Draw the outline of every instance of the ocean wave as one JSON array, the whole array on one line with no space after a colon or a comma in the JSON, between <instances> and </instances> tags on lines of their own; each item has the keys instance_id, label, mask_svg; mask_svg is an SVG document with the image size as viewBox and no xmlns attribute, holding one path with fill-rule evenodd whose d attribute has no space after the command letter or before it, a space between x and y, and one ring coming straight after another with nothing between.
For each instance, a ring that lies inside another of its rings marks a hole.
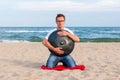
<instances>
[{"instance_id":1,"label":"ocean wave","mask_svg":"<svg viewBox=\"0 0 120 80\"><path fill-rule=\"evenodd\" d=\"M0 42L10 43L8 42L12 43L11 42L15 43L24 42L29 42L31 41L23 40L0 40Z\"/></svg>"},{"instance_id":2,"label":"ocean wave","mask_svg":"<svg viewBox=\"0 0 120 80\"><path fill-rule=\"evenodd\" d=\"M99 31L102 33L119 33L120 35L120 31Z\"/></svg>"},{"instance_id":3,"label":"ocean wave","mask_svg":"<svg viewBox=\"0 0 120 80\"><path fill-rule=\"evenodd\" d=\"M92 38L94 39L86 38L81 38L81 40L80 38L81 42L120 42L120 38Z\"/></svg>"},{"instance_id":4,"label":"ocean wave","mask_svg":"<svg viewBox=\"0 0 120 80\"><path fill-rule=\"evenodd\" d=\"M30 36L28 39L28 41L33 42L42 42L43 39L37 36Z\"/></svg>"},{"instance_id":5,"label":"ocean wave","mask_svg":"<svg viewBox=\"0 0 120 80\"><path fill-rule=\"evenodd\" d=\"M10 33L29 33L40 32L41 33L48 32L50 31L35 31L23 30L14 30L16 31L10 30L12 31L5 31L3 32Z\"/></svg>"},{"instance_id":6,"label":"ocean wave","mask_svg":"<svg viewBox=\"0 0 120 80\"><path fill-rule=\"evenodd\" d=\"M8 37L3 39L4 38L0 39L0 42L42 42L43 38L41 38L37 36L33 36L25 37L16 36L12 36Z\"/></svg>"},{"instance_id":7,"label":"ocean wave","mask_svg":"<svg viewBox=\"0 0 120 80\"><path fill-rule=\"evenodd\" d=\"M26 27L13 27L11 28L0 28L0 42L19 42L23 41L22 42L26 41L31 42L41 42L43 39L52 28L46 27L28 27L30 28ZM111 39L109 40L113 39L111 40L115 39L119 40L120 36L120 28L108 28L110 27L105 28L101 27L99 28L95 27L97 28L85 27L86 28L82 27L70 27L70 31L71 29L74 33L76 35L81 39L85 41L87 40L87 41L91 40L90 41L102 40L100 41L104 40L108 40Z\"/></svg>"}]
</instances>

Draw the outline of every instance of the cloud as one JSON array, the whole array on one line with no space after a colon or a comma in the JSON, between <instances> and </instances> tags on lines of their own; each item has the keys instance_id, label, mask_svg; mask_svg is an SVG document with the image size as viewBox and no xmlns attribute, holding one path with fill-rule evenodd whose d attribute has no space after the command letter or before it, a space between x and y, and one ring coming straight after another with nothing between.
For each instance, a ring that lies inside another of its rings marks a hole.
<instances>
[{"instance_id":1,"label":"cloud","mask_svg":"<svg viewBox=\"0 0 120 80\"><path fill-rule=\"evenodd\" d=\"M98 2L95 4L96 9L105 10L109 10L113 11L117 10L115 11L120 11L120 0L102 0Z\"/></svg>"},{"instance_id":2,"label":"cloud","mask_svg":"<svg viewBox=\"0 0 120 80\"><path fill-rule=\"evenodd\" d=\"M15 3L11 5L12 10L13 9L22 10L28 10L39 11L43 10L44 11L54 11L58 10L61 11L59 10L64 11L120 11L120 0L95 0L95 2L91 1L93 2L88 1L90 2L85 1L84 3L84 1L80 2L82 1L77 2L79 1L68 0L56 1L58 0L52 1L46 1L40 0L42 1L38 0L40 1L36 0L38 1L29 0L31 1L26 0L28 1L19 1L13 2Z\"/></svg>"},{"instance_id":3,"label":"cloud","mask_svg":"<svg viewBox=\"0 0 120 80\"><path fill-rule=\"evenodd\" d=\"M50 2L44 1L46 2L29 2L19 3L15 6L18 6L16 7L20 9L33 10L66 10L78 8L78 7L83 5L83 3L74 3L70 1L58 1Z\"/></svg>"}]
</instances>

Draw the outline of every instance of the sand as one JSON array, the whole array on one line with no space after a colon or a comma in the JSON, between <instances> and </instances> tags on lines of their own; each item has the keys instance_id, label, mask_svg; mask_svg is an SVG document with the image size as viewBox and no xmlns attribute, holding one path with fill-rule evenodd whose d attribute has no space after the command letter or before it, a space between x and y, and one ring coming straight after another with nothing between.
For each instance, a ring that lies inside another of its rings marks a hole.
<instances>
[{"instance_id":1,"label":"sand","mask_svg":"<svg viewBox=\"0 0 120 80\"><path fill-rule=\"evenodd\" d=\"M47 48L43 46L41 42L27 42L11 43L7 43L1 42L0 45L0 80L120 80L120 43L108 43L88 43L90 42L82 43L76 43L76 45L72 53L71 54L75 60L77 64L83 64L86 66L86 70L83 71L79 70L68 70L62 71L44 70L39 67L47 62L46 61L49 55L49 52Z\"/></svg>"}]
</instances>

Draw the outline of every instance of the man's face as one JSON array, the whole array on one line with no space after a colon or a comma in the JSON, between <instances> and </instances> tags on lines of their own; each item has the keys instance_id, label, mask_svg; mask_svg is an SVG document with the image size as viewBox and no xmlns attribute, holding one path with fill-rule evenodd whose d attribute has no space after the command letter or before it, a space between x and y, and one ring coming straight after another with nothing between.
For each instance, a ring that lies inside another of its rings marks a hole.
<instances>
[{"instance_id":1,"label":"man's face","mask_svg":"<svg viewBox=\"0 0 120 80\"><path fill-rule=\"evenodd\" d=\"M56 21L57 27L59 28L63 28L65 23L64 17L58 17Z\"/></svg>"}]
</instances>

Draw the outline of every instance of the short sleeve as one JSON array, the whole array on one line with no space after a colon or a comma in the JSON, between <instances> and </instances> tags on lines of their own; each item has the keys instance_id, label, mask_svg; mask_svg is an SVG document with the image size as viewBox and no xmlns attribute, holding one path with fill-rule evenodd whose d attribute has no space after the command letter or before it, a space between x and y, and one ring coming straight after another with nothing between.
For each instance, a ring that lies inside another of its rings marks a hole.
<instances>
[{"instance_id":1,"label":"short sleeve","mask_svg":"<svg viewBox=\"0 0 120 80\"><path fill-rule=\"evenodd\" d=\"M69 30L71 29L65 28L64 29L74 35L73 31Z\"/></svg>"},{"instance_id":2,"label":"short sleeve","mask_svg":"<svg viewBox=\"0 0 120 80\"><path fill-rule=\"evenodd\" d=\"M52 33L58 29L54 29L50 31L45 38L46 39L48 39L51 34Z\"/></svg>"}]
</instances>

